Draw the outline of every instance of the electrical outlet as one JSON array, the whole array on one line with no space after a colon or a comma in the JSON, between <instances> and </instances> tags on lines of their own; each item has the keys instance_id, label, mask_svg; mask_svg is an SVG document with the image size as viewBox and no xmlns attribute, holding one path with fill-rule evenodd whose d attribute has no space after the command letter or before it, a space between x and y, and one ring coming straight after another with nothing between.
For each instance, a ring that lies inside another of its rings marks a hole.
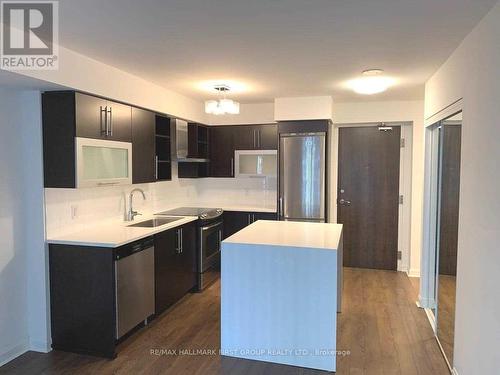
<instances>
[{"instance_id":1,"label":"electrical outlet","mask_svg":"<svg viewBox=\"0 0 500 375\"><path fill-rule=\"evenodd\" d=\"M78 206L76 205L71 205L71 219L75 219L77 216L78 210Z\"/></svg>"}]
</instances>

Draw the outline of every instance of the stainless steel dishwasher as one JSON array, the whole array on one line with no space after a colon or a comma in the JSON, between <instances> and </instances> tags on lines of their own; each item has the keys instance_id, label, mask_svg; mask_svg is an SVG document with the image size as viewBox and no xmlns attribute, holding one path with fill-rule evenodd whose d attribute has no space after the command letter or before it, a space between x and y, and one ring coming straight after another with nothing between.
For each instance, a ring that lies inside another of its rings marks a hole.
<instances>
[{"instance_id":1,"label":"stainless steel dishwasher","mask_svg":"<svg viewBox=\"0 0 500 375\"><path fill-rule=\"evenodd\" d=\"M142 322L147 322L147 318L154 314L155 304L154 263L154 245L153 238L151 237L121 247L117 249L115 256L116 320L116 338L119 339Z\"/></svg>"}]
</instances>

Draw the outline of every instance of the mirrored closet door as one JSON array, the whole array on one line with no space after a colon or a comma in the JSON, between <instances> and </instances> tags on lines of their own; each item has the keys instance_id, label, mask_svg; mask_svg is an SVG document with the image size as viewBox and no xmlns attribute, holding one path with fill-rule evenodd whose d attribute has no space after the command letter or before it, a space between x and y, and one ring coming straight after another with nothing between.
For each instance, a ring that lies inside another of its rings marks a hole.
<instances>
[{"instance_id":1,"label":"mirrored closet door","mask_svg":"<svg viewBox=\"0 0 500 375\"><path fill-rule=\"evenodd\" d=\"M462 116L461 112L439 122L431 127L432 151L432 180L433 185L431 193L435 227L434 253L432 257L434 274L434 307L433 312L436 324L436 336L451 369L453 360L455 313L457 262L457 253L459 206L461 143L461 134Z\"/></svg>"}]
</instances>

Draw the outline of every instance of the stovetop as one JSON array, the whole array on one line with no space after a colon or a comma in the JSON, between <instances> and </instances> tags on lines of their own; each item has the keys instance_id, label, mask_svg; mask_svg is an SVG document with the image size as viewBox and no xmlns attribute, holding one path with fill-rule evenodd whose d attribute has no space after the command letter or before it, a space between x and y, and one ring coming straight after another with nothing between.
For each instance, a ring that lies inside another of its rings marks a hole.
<instances>
[{"instance_id":1,"label":"stovetop","mask_svg":"<svg viewBox=\"0 0 500 375\"><path fill-rule=\"evenodd\" d=\"M223 210L219 208L209 208L187 207L176 208L158 213L155 215L160 215L183 216L197 216L201 219L212 219L222 215Z\"/></svg>"}]
</instances>

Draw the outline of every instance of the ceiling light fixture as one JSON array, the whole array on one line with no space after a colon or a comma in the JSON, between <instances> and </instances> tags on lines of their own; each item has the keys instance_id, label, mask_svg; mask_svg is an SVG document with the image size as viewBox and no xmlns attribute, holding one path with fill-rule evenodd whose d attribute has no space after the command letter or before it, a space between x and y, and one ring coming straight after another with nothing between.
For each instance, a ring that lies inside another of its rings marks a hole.
<instances>
[{"instance_id":1,"label":"ceiling light fixture","mask_svg":"<svg viewBox=\"0 0 500 375\"><path fill-rule=\"evenodd\" d=\"M230 99L226 99L225 94L230 91L230 87L221 83L220 85L215 85L214 88L218 93L222 97L217 100L207 100L205 103L205 112L209 114L221 115L226 114L240 114L240 104L237 102Z\"/></svg>"},{"instance_id":2,"label":"ceiling light fixture","mask_svg":"<svg viewBox=\"0 0 500 375\"><path fill-rule=\"evenodd\" d=\"M370 95L379 93L387 90L387 88L394 84L394 79L382 75L384 71L381 69L370 69L362 72L363 77L355 79L348 82L348 86L354 91L359 94Z\"/></svg>"}]
</instances>

